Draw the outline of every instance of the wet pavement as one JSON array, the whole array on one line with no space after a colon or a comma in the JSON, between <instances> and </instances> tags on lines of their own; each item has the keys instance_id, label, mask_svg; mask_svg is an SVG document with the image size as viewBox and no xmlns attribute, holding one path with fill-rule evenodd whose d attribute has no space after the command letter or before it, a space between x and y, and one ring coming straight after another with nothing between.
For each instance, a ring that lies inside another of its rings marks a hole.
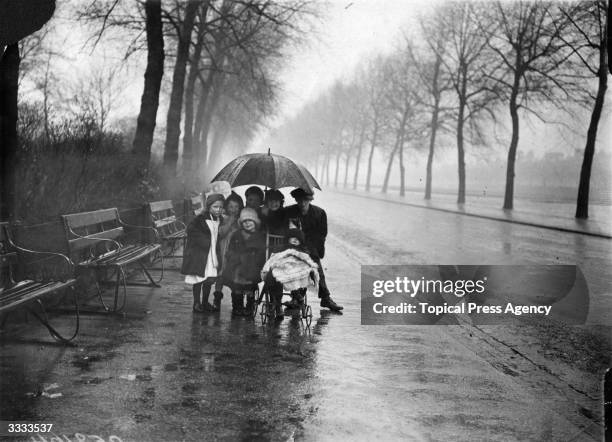
<instances>
[{"instance_id":1,"label":"wet pavement","mask_svg":"<svg viewBox=\"0 0 612 442\"><path fill-rule=\"evenodd\" d=\"M78 440L81 435L96 435L105 440L308 440L601 440L601 375L610 358L610 241L467 217L378 202L363 203L360 198L323 192L314 201L327 209L331 228L325 265L333 297L345 306L344 315L329 313L310 297L314 318L309 330L298 320L284 320L278 327L262 326L260 319L230 318L228 295L219 314L191 313L191 296L177 272L168 272L162 288L129 288L126 315L84 315L76 347L50 345L45 330L36 323L12 325L2 339L0 364L0 420L54 423L53 432L64 440ZM481 263L484 258L489 263L568 263L581 265L591 289L591 308L587 326L571 327L544 323L509 326L360 326L360 264L458 264ZM69 316L55 318L63 328L70 326Z\"/></svg>"}]
</instances>

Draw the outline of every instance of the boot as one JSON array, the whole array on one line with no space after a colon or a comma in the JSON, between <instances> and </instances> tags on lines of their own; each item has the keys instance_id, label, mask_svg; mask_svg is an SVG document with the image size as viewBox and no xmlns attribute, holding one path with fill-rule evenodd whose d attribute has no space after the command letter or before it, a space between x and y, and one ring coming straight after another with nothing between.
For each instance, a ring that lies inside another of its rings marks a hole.
<instances>
[{"instance_id":1,"label":"boot","mask_svg":"<svg viewBox=\"0 0 612 442\"><path fill-rule=\"evenodd\" d=\"M243 309L244 311L243 302L243 295L240 293L236 293L232 292L231 294L232 300L232 316L243 316Z\"/></svg>"},{"instance_id":2,"label":"boot","mask_svg":"<svg viewBox=\"0 0 612 442\"><path fill-rule=\"evenodd\" d=\"M244 316L251 317L253 316L254 310L254 295L253 293L249 293L248 295L247 293L247 298L246 307L244 311Z\"/></svg>"},{"instance_id":3,"label":"boot","mask_svg":"<svg viewBox=\"0 0 612 442\"><path fill-rule=\"evenodd\" d=\"M214 297L213 306L215 312L219 312L220 310L221 305L221 301L223 297L223 292L219 291L215 291L213 294Z\"/></svg>"},{"instance_id":4,"label":"boot","mask_svg":"<svg viewBox=\"0 0 612 442\"><path fill-rule=\"evenodd\" d=\"M210 287L208 287L204 292L202 295L202 307L203 311L210 312L215 311L213 305L209 303Z\"/></svg>"},{"instance_id":5,"label":"boot","mask_svg":"<svg viewBox=\"0 0 612 442\"><path fill-rule=\"evenodd\" d=\"M275 314L276 320L281 321L284 319L284 315L282 305L282 296L283 296L282 292L280 293L275 295L272 301L273 303L273 307L275 310Z\"/></svg>"}]
</instances>

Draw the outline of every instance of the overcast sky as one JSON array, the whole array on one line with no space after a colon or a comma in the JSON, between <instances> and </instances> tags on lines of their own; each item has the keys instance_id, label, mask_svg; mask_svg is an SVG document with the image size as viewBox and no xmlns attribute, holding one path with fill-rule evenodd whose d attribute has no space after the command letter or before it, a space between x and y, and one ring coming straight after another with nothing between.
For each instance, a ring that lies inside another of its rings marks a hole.
<instances>
[{"instance_id":1,"label":"overcast sky","mask_svg":"<svg viewBox=\"0 0 612 442\"><path fill-rule=\"evenodd\" d=\"M381 52L390 52L400 36L400 30L414 25L419 12L425 7L426 2L414 0L354 0L331 0L322 11L322 18L317 34L309 39L309 43L291 57L282 76L285 87L283 92L284 110L292 113L302 104L315 96L332 83L334 79L350 73L359 61L369 55Z\"/></svg>"}]
</instances>

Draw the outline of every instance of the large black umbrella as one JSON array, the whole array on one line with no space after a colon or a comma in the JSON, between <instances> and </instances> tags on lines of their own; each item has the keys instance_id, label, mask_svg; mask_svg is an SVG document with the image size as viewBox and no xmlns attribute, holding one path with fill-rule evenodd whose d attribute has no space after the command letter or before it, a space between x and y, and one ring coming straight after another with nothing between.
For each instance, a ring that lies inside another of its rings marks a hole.
<instances>
[{"instance_id":1,"label":"large black umbrella","mask_svg":"<svg viewBox=\"0 0 612 442\"><path fill-rule=\"evenodd\" d=\"M306 168L284 156L268 153L260 153L246 154L238 157L231 161L214 177L212 181L228 181L232 187L244 185L256 184L265 186L275 189L279 189L285 187L298 187L312 191L314 188L321 189L319 185L314 178Z\"/></svg>"}]
</instances>

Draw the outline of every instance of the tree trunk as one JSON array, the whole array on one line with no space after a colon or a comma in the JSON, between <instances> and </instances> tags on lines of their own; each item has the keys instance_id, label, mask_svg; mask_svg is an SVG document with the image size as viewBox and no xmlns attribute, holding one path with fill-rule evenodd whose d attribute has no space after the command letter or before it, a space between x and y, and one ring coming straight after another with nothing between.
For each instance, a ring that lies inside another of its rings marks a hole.
<instances>
[{"instance_id":1,"label":"tree trunk","mask_svg":"<svg viewBox=\"0 0 612 442\"><path fill-rule=\"evenodd\" d=\"M406 128L405 127L410 107L406 103L406 107L404 111L399 132L398 147L399 153L398 157L399 161L400 173L400 196L405 196L405 170L403 158L403 154L405 135Z\"/></svg>"},{"instance_id":2,"label":"tree trunk","mask_svg":"<svg viewBox=\"0 0 612 442\"><path fill-rule=\"evenodd\" d=\"M344 179L343 188L346 189L348 184L348 175L350 156L348 152L347 152L346 156L345 169Z\"/></svg>"},{"instance_id":3,"label":"tree trunk","mask_svg":"<svg viewBox=\"0 0 612 442\"><path fill-rule=\"evenodd\" d=\"M389 179L390 177L391 169L394 157L398 148L398 144L396 140L396 143L392 151L388 162L385 176L383 184L381 191L381 193L387 193Z\"/></svg>"},{"instance_id":4,"label":"tree trunk","mask_svg":"<svg viewBox=\"0 0 612 442\"><path fill-rule=\"evenodd\" d=\"M331 154L329 149L329 145L328 148L326 156L326 163L325 167L326 181L326 185L329 186L330 184L330 172Z\"/></svg>"},{"instance_id":5,"label":"tree trunk","mask_svg":"<svg viewBox=\"0 0 612 442\"><path fill-rule=\"evenodd\" d=\"M14 218L16 208L15 187L15 175L18 144L17 124L18 116L18 83L20 60L18 42L7 46L0 60L0 181L1 185L0 194L0 219L7 221Z\"/></svg>"},{"instance_id":6,"label":"tree trunk","mask_svg":"<svg viewBox=\"0 0 612 442\"><path fill-rule=\"evenodd\" d=\"M353 179L353 187L354 191L357 187L357 184L358 176L360 165L362 152L363 148L363 144L365 136L366 127L364 123L361 131L359 139L358 149L357 154L355 166L355 171Z\"/></svg>"},{"instance_id":7,"label":"tree trunk","mask_svg":"<svg viewBox=\"0 0 612 442\"><path fill-rule=\"evenodd\" d=\"M195 0L190 0L187 4L184 18L180 33L175 64L174 68L171 94L167 117L165 149L164 152L164 165L169 177L175 176L178 157L178 149L180 134L180 128L182 105L186 71L186 66L189 55L189 51L191 36L197 10L201 3Z\"/></svg>"},{"instance_id":8,"label":"tree trunk","mask_svg":"<svg viewBox=\"0 0 612 442\"><path fill-rule=\"evenodd\" d=\"M457 142L458 164L458 186L457 203L461 204L465 203L465 191L466 185L465 180L466 178L465 167L464 134L464 122L465 102L460 99L459 109L457 123Z\"/></svg>"},{"instance_id":9,"label":"tree trunk","mask_svg":"<svg viewBox=\"0 0 612 442\"><path fill-rule=\"evenodd\" d=\"M200 155L201 151L200 140L204 118L204 115L206 111L206 104L211 90L212 70L205 82L202 82L201 85L198 104L195 117L192 140L193 146L193 160L195 164L199 164L201 162Z\"/></svg>"},{"instance_id":10,"label":"tree trunk","mask_svg":"<svg viewBox=\"0 0 612 442\"><path fill-rule=\"evenodd\" d=\"M338 182L339 170L340 162L341 150L339 149L336 156L335 174L334 183L334 187L338 188Z\"/></svg>"},{"instance_id":11,"label":"tree trunk","mask_svg":"<svg viewBox=\"0 0 612 442\"><path fill-rule=\"evenodd\" d=\"M195 84L198 76L200 66L199 65L203 45L202 40L202 36L198 34L198 39L194 48L192 59L191 58L189 73L185 90L185 115L183 141L182 163L183 173L187 181L193 189L192 185L194 168L193 156L193 131L194 109ZM204 22L199 24L201 27L205 26ZM204 31L200 28L199 34Z\"/></svg>"},{"instance_id":12,"label":"tree trunk","mask_svg":"<svg viewBox=\"0 0 612 442\"><path fill-rule=\"evenodd\" d=\"M371 142L369 155L368 160L368 164L366 182L366 186L365 188L366 192L370 192L373 156L375 148L378 131L378 123L379 122L375 121L374 126Z\"/></svg>"},{"instance_id":13,"label":"tree trunk","mask_svg":"<svg viewBox=\"0 0 612 442\"><path fill-rule=\"evenodd\" d=\"M149 163L159 101L160 88L163 75L164 55L164 45L161 16L161 0L147 0L145 4L147 42L147 66L145 72L145 77L143 93L141 99L141 103L133 145L133 153L142 157L140 165L146 167Z\"/></svg>"},{"instance_id":14,"label":"tree trunk","mask_svg":"<svg viewBox=\"0 0 612 442\"><path fill-rule=\"evenodd\" d=\"M580 175L575 218L584 219L588 218L589 201L590 181L591 171L599 122L601 115L607 87L607 76L606 59L607 41L604 35L599 56L600 58L598 76L599 77L597 94L587 134L587 138Z\"/></svg>"},{"instance_id":15,"label":"tree trunk","mask_svg":"<svg viewBox=\"0 0 612 442\"><path fill-rule=\"evenodd\" d=\"M225 78L222 76L217 76L215 83L212 89L212 94L210 94L203 121L200 137L200 150L201 154L199 157L199 161L197 164L197 168L207 167L209 160L209 154L208 137L214 114L221 95L221 90L222 90ZM212 161L212 156L210 158Z\"/></svg>"},{"instance_id":16,"label":"tree trunk","mask_svg":"<svg viewBox=\"0 0 612 442\"><path fill-rule=\"evenodd\" d=\"M465 108L467 104L467 66L462 63L460 74L461 85L458 98L459 106L457 124L457 142L458 164L458 187L457 204L465 204L466 175L465 168L464 132L465 114Z\"/></svg>"},{"instance_id":17,"label":"tree trunk","mask_svg":"<svg viewBox=\"0 0 612 442\"><path fill-rule=\"evenodd\" d=\"M434 99L434 103L430 125L431 125L431 130L428 156L426 170L426 183L424 199L429 200L431 199L432 184L432 168L437 130L441 95L438 86L439 73L441 62L441 58L439 54L437 54L434 69L434 74L432 80L432 94Z\"/></svg>"},{"instance_id":18,"label":"tree trunk","mask_svg":"<svg viewBox=\"0 0 612 442\"><path fill-rule=\"evenodd\" d=\"M503 209L513 210L513 199L516 155L519 137L519 124L517 100L520 81L520 77L519 73L515 73L515 77L510 99L509 106L512 122L512 135L507 160L506 183Z\"/></svg>"}]
</instances>

